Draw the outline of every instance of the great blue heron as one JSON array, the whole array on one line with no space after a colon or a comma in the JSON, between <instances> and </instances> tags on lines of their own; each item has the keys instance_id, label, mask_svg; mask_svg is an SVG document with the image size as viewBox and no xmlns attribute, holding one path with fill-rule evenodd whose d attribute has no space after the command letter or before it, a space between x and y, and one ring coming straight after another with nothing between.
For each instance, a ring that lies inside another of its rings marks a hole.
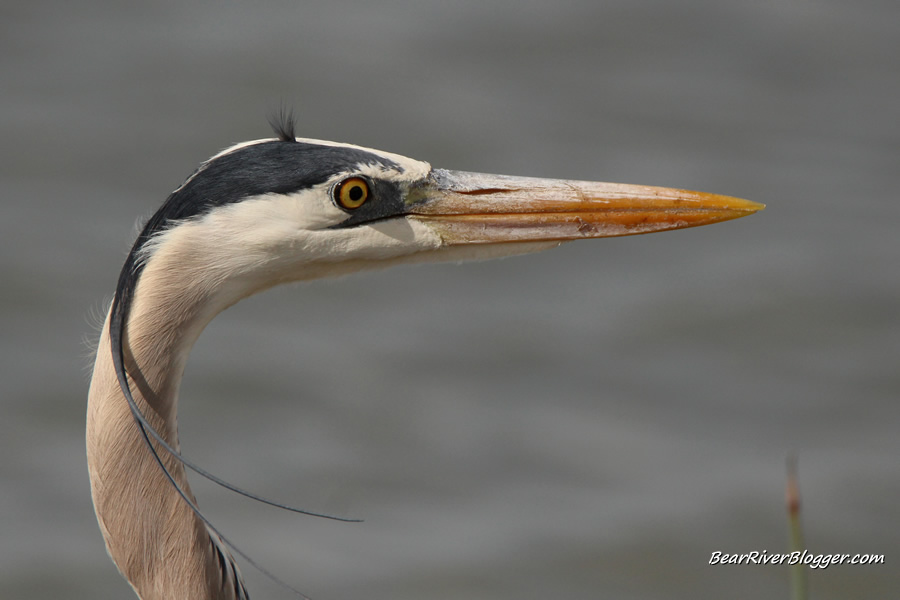
<instances>
[{"instance_id":1,"label":"great blue heron","mask_svg":"<svg viewBox=\"0 0 900 600\"><path fill-rule=\"evenodd\" d=\"M763 205L736 198L658 187L503 176L434 169L428 163L385 152L346 144L295 138L292 123L276 126L277 138L246 142L224 150L201 165L166 201L145 225L127 257L99 343L90 387L87 420L87 453L94 506L108 553L142 600L246 598L246 590L225 541L196 508L178 451L177 408L180 381L190 350L205 326L221 311L245 297L281 283L313 279L403 263L494 258L542 250L570 240L638 234L702 225L740 217L760 210Z\"/></svg>"}]
</instances>

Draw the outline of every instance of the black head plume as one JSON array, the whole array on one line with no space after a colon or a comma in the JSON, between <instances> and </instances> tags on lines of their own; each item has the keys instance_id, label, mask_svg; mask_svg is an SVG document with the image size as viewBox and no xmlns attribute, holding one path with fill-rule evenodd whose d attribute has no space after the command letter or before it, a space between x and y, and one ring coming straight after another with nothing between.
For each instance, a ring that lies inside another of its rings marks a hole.
<instances>
[{"instance_id":1,"label":"black head plume","mask_svg":"<svg viewBox=\"0 0 900 600\"><path fill-rule=\"evenodd\" d=\"M296 124L293 109L282 104L278 111L270 116L268 120L271 127L279 140L286 142L292 142L296 141L296 133L295 135Z\"/></svg>"}]
</instances>

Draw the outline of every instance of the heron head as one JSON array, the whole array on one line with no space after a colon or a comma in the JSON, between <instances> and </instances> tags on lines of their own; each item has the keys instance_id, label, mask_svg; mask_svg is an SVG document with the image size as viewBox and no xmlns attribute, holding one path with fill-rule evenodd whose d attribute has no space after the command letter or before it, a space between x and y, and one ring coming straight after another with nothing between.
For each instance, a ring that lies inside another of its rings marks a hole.
<instances>
[{"instance_id":1,"label":"heron head","mask_svg":"<svg viewBox=\"0 0 900 600\"><path fill-rule=\"evenodd\" d=\"M168 199L144 227L120 276L117 297L127 313L132 296L139 281L152 271L154 284L149 294L187 294L186 303L206 304L207 319L241 298L280 283L330 276L407 262L484 259L535 251L577 239L632 235L704 225L752 214L764 205L732 197L675 189L623 184L516 177L436 169L428 163L387 152L346 144L298 138L282 134L279 138L247 142L225 150L201 165Z\"/></svg>"},{"instance_id":2,"label":"heron head","mask_svg":"<svg viewBox=\"0 0 900 600\"><path fill-rule=\"evenodd\" d=\"M641 234L708 224L752 214L764 207L757 203L725 196L650 186L515 177L435 169L428 163L381 151L346 144L294 138L263 140L241 144L212 157L173 193L143 231L136 251L145 262L165 251L181 249L179 261L184 263L187 250L221 281L244 277L263 285L345 272L378 265L419 260L457 260L523 253L577 239Z\"/></svg>"}]
</instances>

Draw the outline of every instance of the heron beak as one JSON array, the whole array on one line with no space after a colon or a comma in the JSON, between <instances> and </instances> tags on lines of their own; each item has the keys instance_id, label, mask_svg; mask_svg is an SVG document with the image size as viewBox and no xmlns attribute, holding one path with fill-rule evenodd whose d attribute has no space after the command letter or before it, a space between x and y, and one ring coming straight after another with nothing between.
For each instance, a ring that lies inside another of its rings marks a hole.
<instances>
[{"instance_id":1,"label":"heron beak","mask_svg":"<svg viewBox=\"0 0 900 600\"><path fill-rule=\"evenodd\" d=\"M407 200L408 216L425 222L440 235L446 245L557 241L641 234L710 224L750 215L764 208L763 204L726 196L676 189L637 185L505 176L435 169L423 183L411 190Z\"/></svg>"}]
</instances>

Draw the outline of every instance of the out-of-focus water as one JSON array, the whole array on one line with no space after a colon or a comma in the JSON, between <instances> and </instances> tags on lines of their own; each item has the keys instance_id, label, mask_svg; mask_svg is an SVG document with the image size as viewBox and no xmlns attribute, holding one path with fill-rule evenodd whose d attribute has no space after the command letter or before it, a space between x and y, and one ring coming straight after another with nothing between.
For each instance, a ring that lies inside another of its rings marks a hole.
<instances>
[{"instance_id":1,"label":"out-of-focus water","mask_svg":"<svg viewBox=\"0 0 900 600\"><path fill-rule=\"evenodd\" d=\"M711 552L782 551L787 540L783 500L784 459L792 451L799 456L807 545L812 553L884 553L884 566L836 566L810 573L814 598L895 597L900 587L900 369L900 9L895 2L683 2L421 3L400 0L388 3L123 5L95 2L20 3L0 8L0 362L3 366L0 435L0 580L5 598L127 598L131 593L106 557L91 506L82 444L93 316L108 301L138 218L148 216L200 161L232 142L269 136L265 117L282 103L295 107L303 136L347 141L403 153L445 168L686 187L745 197L769 204L766 212L740 221L663 235L570 244L552 252L491 263L407 268L271 291L232 308L213 322L194 350L183 388L180 427L184 452L233 482L304 507L365 518L355 526L302 518L254 505L195 480L195 491L211 518L258 560L317 600L343 599L787 597L788 571L774 566L708 566ZM245 565L250 590L257 599L290 597Z\"/></svg>"}]
</instances>

